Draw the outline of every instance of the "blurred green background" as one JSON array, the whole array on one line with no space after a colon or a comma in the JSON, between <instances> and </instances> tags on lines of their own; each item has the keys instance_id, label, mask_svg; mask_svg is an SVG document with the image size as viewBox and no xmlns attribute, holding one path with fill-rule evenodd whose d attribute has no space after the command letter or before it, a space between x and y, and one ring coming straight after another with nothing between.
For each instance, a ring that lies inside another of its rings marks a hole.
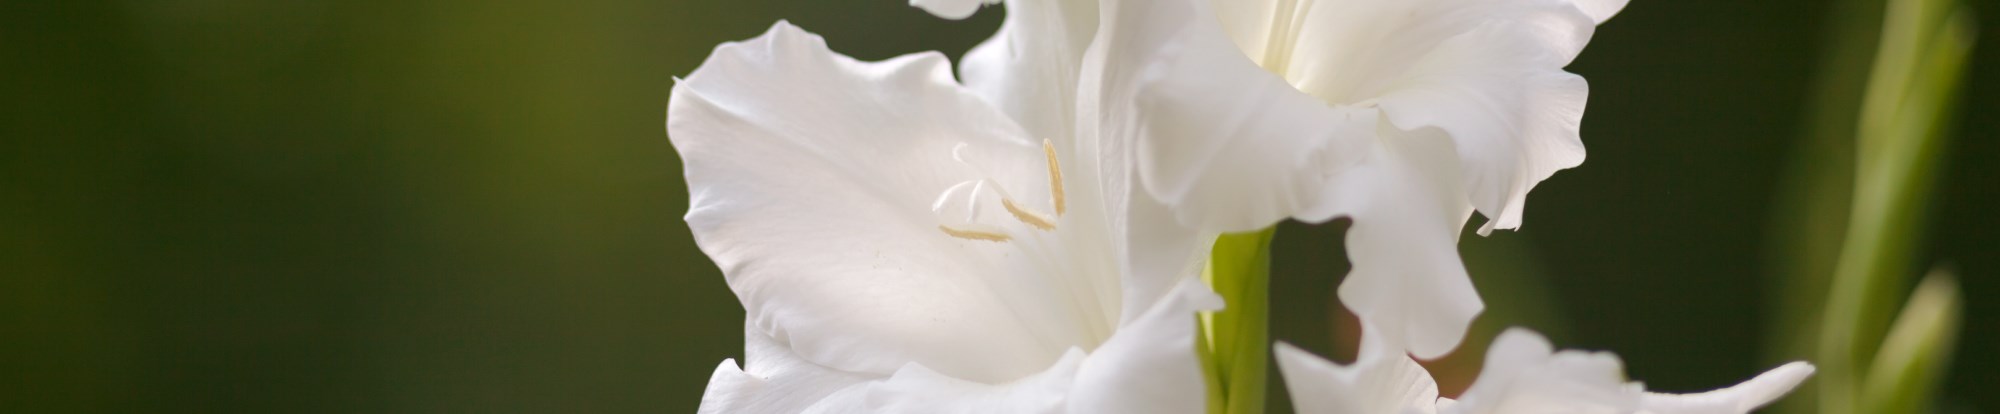
<instances>
[{"instance_id":1,"label":"blurred green background","mask_svg":"<svg viewBox=\"0 0 2000 414\"><path fill-rule=\"evenodd\" d=\"M742 353L742 310L681 223L687 192L661 125L671 78L689 73L718 42L750 38L782 18L824 35L835 49L867 60L932 49L956 56L994 31L1003 12L992 8L963 23L937 20L896 0L596 0L553 2L426 0L332 2L220 0L8 1L0 10L0 289L0 412L691 412L715 364ZM1770 340L1786 274L1783 196L1800 188L1785 181L1809 132L1830 39L1855 30L1834 25L1829 1L1637 0L1603 28L1571 70L1587 76L1593 89L1584 131L1590 159L1538 187L1523 230L1461 243L1490 310L1471 340L1482 343L1502 324L1529 324L1566 347L1614 350L1653 389L1686 391L1732 383L1776 363ZM2000 198L2000 63L2000 4L1979 2L1980 37L1918 263L1949 263L1958 270L1967 297L1966 322L1943 408L1951 413L2000 411L2000 301L2000 220L1988 211ZM1280 230L1274 286L1274 336L1341 359L1346 326L1329 296L1346 267L1336 223ZM1799 191L1808 203L1846 203L1845 195ZM1471 373L1440 366L1447 389Z\"/></svg>"}]
</instances>

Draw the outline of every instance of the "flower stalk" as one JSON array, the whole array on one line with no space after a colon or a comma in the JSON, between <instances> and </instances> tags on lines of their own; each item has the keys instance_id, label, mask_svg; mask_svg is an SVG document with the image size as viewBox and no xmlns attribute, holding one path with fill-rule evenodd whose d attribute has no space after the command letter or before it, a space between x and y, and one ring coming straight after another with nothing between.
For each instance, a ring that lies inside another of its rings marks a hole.
<instances>
[{"instance_id":1,"label":"flower stalk","mask_svg":"<svg viewBox=\"0 0 2000 414\"><path fill-rule=\"evenodd\" d=\"M1878 401L1882 399L1908 401L1909 396L1862 392L1865 384L1882 381L1872 376L1892 374L1872 371L1871 366L1903 366L1923 363L1878 360L1884 344L1909 341L1895 336L1900 332L1922 332L1928 329L1891 329L1897 309L1904 306L1897 302L1915 269L1915 255L1927 203L1948 134L1946 129L1958 91L1972 40L1972 25L1968 11L1954 0L1888 0L1881 38L1857 126L1857 153L1853 205L1841 255L1836 265L1820 335L1819 361L1825 369L1820 385L1819 410L1831 414L1899 412L1885 408L1912 404ZM1927 294L1921 289L1919 297L1949 297L1955 295ZM1936 358L1946 353L1923 352Z\"/></svg>"},{"instance_id":2,"label":"flower stalk","mask_svg":"<svg viewBox=\"0 0 2000 414\"><path fill-rule=\"evenodd\" d=\"M1200 316L1202 340L1197 346L1202 355L1204 372L1209 388L1208 413L1263 413L1269 355L1269 293L1270 245L1276 230L1274 226L1255 232L1224 234L1217 239L1203 277L1224 300L1227 307L1217 312L1203 312Z\"/></svg>"}]
</instances>

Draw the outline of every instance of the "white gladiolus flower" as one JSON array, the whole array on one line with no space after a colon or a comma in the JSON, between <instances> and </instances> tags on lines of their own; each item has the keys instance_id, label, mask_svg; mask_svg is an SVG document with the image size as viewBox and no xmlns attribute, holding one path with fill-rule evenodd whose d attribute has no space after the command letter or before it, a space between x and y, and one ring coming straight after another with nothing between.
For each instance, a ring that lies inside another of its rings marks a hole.
<instances>
[{"instance_id":1,"label":"white gladiolus flower","mask_svg":"<svg viewBox=\"0 0 2000 414\"><path fill-rule=\"evenodd\" d=\"M1140 79L1134 101L1141 109L1146 138L1139 141L1138 167L1147 190L1171 206L1183 224L1223 232L1259 229L1288 217L1314 222L1352 216L1347 245L1354 269L1339 290L1341 301L1419 358L1437 358L1456 348L1472 318L1484 308L1454 248L1462 227L1475 209L1490 219L1480 231L1518 227L1527 191L1556 171L1578 165L1585 155L1577 132L1588 90L1583 78L1562 70L1581 50L1598 24L1622 8L1624 0L1176 0L1149 2L1106 0L1099 41L1133 57L1111 77Z\"/></svg>"},{"instance_id":2,"label":"white gladiolus flower","mask_svg":"<svg viewBox=\"0 0 2000 414\"><path fill-rule=\"evenodd\" d=\"M687 219L700 247L718 264L746 310L747 353L741 366L726 360L715 370L701 405L702 413L983 412L1173 413L1203 410L1204 386L1195 351L1194 312L1219 308L1221 302L1196 276L1213 235L1183 227L1134 183L1129 144L1068 123L1017 119L954 81L943 55L923 52L878 62L861 62L831 52L820 38L782 22L754 40L721 45L701 67L675 84L667 113L667 130L685 165L692 203Z\"/></svg>"},{"instance_id":3,"label":"white gladiolus flower","mask_svg":"<svg viewBox=\"0 0 2000 414\"><path fill-rule=\"evenodd\" d=\"M1464 414L1630 413L1647 414L1742 414L1773 401L1787 393L1814 372L1813 365L1793 361L1732 387L1696 394L1666 394L1646 392L1641 384L1625 380L1621 361L1609 352L1555 351L1543 336L1518 327L1504 332L1493 343L1480 374L1459 399L1440 398L1433 378L1413 359L1378 341L1365 336L1356 362L1343 367L1281 342L1277 347L1277 361L1298 412L1305 414L1375 414L1379 413Z\"/></svg>"}]
</instances>

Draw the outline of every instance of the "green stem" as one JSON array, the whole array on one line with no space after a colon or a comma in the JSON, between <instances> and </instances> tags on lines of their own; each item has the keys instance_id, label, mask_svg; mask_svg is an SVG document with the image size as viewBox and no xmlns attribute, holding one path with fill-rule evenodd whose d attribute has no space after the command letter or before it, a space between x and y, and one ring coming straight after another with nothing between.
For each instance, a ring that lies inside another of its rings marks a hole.
<instances>
[{"instance_id":1,"label":"green stem","mask_svg":"<svg viewBox=\"0 0 2000 414\"><path fill-rule=\"evenodd\" d=\"M1857 128L1856 184L1847 233L1836 265L1820 331L1820 405L1821 413L1846 414L1877 405L1861 401L1861 386L1871 374L1869 368L1888 330L1910 276L1923 213L1947 136L1943 128L1958 89L1971 40L1970 17L1954 0L1889 0L1887 4L1881 40Z\"/></svg>"},{"instance_id":2,"label":"green stem","mask_svg":"<svg viewBox=\"0 0 2000 414\"><path fill-rule=\"evenodd\" d=\"M1210 393L1209 412L1239 414L1262 413L1264 408L1269 347L1269 248L1276 226L1257 232L1227 234L1217 238L1204 277L1225 301L1225 310L1204 314L1200 318L1205 346L1198 346L1203 356L1205 374L1209 377Z\"/></svg>"}]
</instances>

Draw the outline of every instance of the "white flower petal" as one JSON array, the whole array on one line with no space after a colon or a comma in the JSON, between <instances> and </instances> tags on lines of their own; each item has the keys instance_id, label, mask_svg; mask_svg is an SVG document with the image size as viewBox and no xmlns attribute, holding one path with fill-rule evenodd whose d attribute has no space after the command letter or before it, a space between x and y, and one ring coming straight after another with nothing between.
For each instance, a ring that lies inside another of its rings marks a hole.
<instances>
[{"instance_id":1,"label":"white flower petal","mask_svg":"<svg viewBox=\"0 0 2000 414\"><path fill-rule=\"evenodd\" d=\"M1602 23L1615 15L1625 7L1629 0L1574 0L1575 5L1593 19L1597 23Z\"/></svg>"},{"instance_id":2,"label":"white flower petal","mask_svg":"<svg viewBox=\"0 0 2000 414\"><path fill-rule=\"evenodd\" d=\"M910 0L910 5L921 8L939 17L950 19L963 19L972 15L984 4L994 4L1000 0Z\"/></svg>"},{"instance_id":3,"label":"white flower petal","mask_svg":"<svg viewBox=\"0 0 2000 414\"><path fill-rule=\"evenodd\" d=\"M1121 311L1121 326L1137 324L1139 319L1147 317L1160 302L1175 300L1173 291L1186 279L1197 278L1205 265L1216 235L1194 232L1176 223L1170 208L1143 194L1130 194L1119 199L1124 213L1113 219L1113 227L1121 230L1119 235L1123 237L1123 251L1116 254L1123 258L1121 284L1122 301L1125 305Z\"/></svg>"},{"instance_id":4,"label":"white flower petal","mask_svg":"<svg viewBox=\"0 0 2000 414\"><path fill-rule=\"evenodd\" d=\"M1340 175L1325 196L1338 214L1355 217L1347 235L1347 253L1354 266L1338 290L1340 300L1388 343L1426 359L1441 357L1457 346L1472 320L1484 307L1473 287L1456 249L1459 232L1471 212L1458 183L1452 142L1434 129L1403 133L1384 123L1377 133L1383 137L1363 161Z\"/></svg>"},{"instance_id":5,"label":"white flower petal","mask_svg":"<svg viewBox=\"0 0 2000 414\"><path fill-rule=\"evenodd\" d=\"M907 365L888 378L829 384L835 392L814 391L817 400L801 411L809 414L848 413L1200 413L1205 407L1205 389L1195 349L1194 312L1221 308L1221 299L1204 285L1190 278L1176 284L1172 292L1089 354L1074 348L1045 370L1017 380L995 384L968 381L933 371L917 364Z\"/></svg>"},{"instance_id":6,"label":"white flower petal","mask_svg":"<svg viewBox=\"0 0 2000 414\"><path fill-rule=\"evenodd\" d=\"M1642 412L1653 414L1743 414L1772 402L1788 393L1815 372L1813 365L1803 362L1792 362L1773 369L1735 386L1707 392L1687 394L1646 393L1642 400Z\"/></svg>"},{"instance_id":7,"label":"white flower petal","mask_svg":"<svg viewBox=\"0 0 2000 414\"><path fill-rule=\"evenodd\" d=\"M1275 347L1278 365L1297 412L1311 414L1376 414L1409 413L1428 414L1436 412L1437 385L1428 372L1407 356L1369 343L1370 339L1364 336L1363 348L1353 365L1340 366L1285 343L1277 343Z\"/></svg>"},{"instance_id":8,"label":"white flower petal","mask_svg":"<svg viewBox=\"0 0 2000 414\"><path fill-rule=\"evenodd\" d=\"M1076 151L1079 177L1097 177L1109 231L1119 238L1115 255L1120 258L1122 299L1121 325L1130 324L1168 293L1182 279L1199 273L1218 230L1187 227L1177 221L1176 214L1183 206L1171 206L1148 194L1137 173L1139 146L1147 127L1136 97L1140 85L1152 77L1150 60L1162 46L1159 38L1181 30L1175 21L1130 17L1166 3L1112 1L1100 2L1103 20L1090 49L1086 52L1077 88ZM1122 17L1108 14L1113 10L1124 10Z\"/></svg>"},{"instance_id":9,"label":"white flower petal","mask_svg":"<svg viewBox=\"0 0 2000 414\"><path fill-rule=\"evenodd\" d=\"M1519 228L1526 195L1534 186L1559 170L1579 166L1585 157L1579 130L1589 86L1580 76L1556 70L1508 69L1498 59L1532 51L1526 48L1510 48L1475 39L1506 38L1492 25L1439 45L1439 51L1410 69L1406 85L1380 100L1384 115L1401 128L1438 127L1448 132L1458 144L1470 201L1491 220L1479 231L1484 235L1494 228Z\"/></svg>"},{"instance_id":10,"label":"white flower petal","mask_svg":"<svg viewBox=\"0 0 2000 414\"><path fill-rule=\"evenodd\" d=\"M1281 75L1302 90L1329 102L1344 104L1365 102L1393 93L1410 77L1407 71L1438 54L1456 52L1438 49L1441 45L1487 26L1500 37L1488 38L1472 37L1469 41L1523 52L1480 64L1558 71L1587 46L1595 28L1590 19L1568 0L1416 0L1392 2L1361 0L1326 0L1304 4L1288 15L1299 21L1291 27L1292 33L1274 35L1287 53L1260 60L1260 64ZM1469 91L1505 85L1466 84Z\"/></svg>"},{"instance_id":11,"label":"white flower petal","mask_svg":"<svg viewBox=\"0 0 2000 414\"><path fill-rule=\"evenodd\" d=\"M1623 413L1637 410L1640 392L1636 384L1627 384L1624 379L1622 364L1617 357L1608 353L1569 351L1556 352L1546 339L1531 331L1515 328L1503 332L1489 350L1484 367L1471 386L1446 412L1457 414Z\"/></svg>"},{"instance_id":12,"label":"white flower petal","mask_svg":"<svg viewBox=\"0 0 2000 414\"><path fill-rule=\"evenodd\" d=\"M1210 6L1230 40L1235 43L1244 55L1254 60L1266 55L1275 31L1272 26L1280 24L1279 8L1282 3L1275 0L1209 0Z\"/></svg>"},{"instance_id":13,"label":"white flower petal","mask_svg":"<svg viewBox=\"0 0 2000 414\"><path fill-rule=\"evenodd\" d=\"M1181 223L1207 232L1233 232L1257 230L1293 215L1313 209L1325 177L1356 160L1378 118L1372 109L1333 107L1301 93L1281 79L1246 60L1200 0L1160 2L1111 2L1100 46L1122 55L1108 59L1106 76L1133 89L1126 95L1108 95L1106 105L1137 105L1137 114L1126 119L1140 125L1131 130L1145 137L1136 143L1140 176L1149 193L1172 207Z\"/></svg>"},{"instance_id":14,"label":"white flower petal","mask_svg":"<svg viewBox=\"0 0 2000 414\"><path fill-rule=\"evenodd\" d=\"M1082 314L1055 292L1065 289L1018 268L995 243L957 239L943 233L930 206L936 195L957 182L978 177L983 172L952 160L953 147L964 144L983 157L990 177L1030 205L1046 205L1047 168L1040 146L1001 113L954 83L943 56L931 52L871 64L832 54L821 39L782 22L756 40L721 45L707 62L674 88L668 111L668 134L685 162L692 200L687 219L700 247L719 265L744 306L752 330L761 331L813 363L848 372L887 375L912 362L956 377L983 382L1011 381L1048 367L1070 346L1090 341L1091 324L1110 324Z\"/></svg>"},{"instance_id":15,"label":"white flower petal","mask_svg":"<svg viewBox=\"0 0 2000 414\"><path fill-rule=\"evenodd\" d=\"M888 378L857 387L851 387L828 397L820 403L803 412L809 414L856 413L965 414L1060 413L1078 367L1085 358L1083 351L1073 349L1046 371L1003 384L986 384L954 378L914 364L906 366Z\"/></svg>"},{"instance_id":16,"label":"white flower petal","mask_svg":"<svg viewBox=\"0 0 2000 414\"><path fill-rule=\"evenodd\" d=\"M701 414L745 413L797 413L819 402L826 397L842 390L855 387L870 379L870 376L839 371L805 361L785 347L754 329L746 329L746 356L743 368L738 368L735 360L725 360L712 375L697 412Z\"/></svg>"},{"instance_id":17,"label":"white flower petal","mask_svg":"<svg viewBox=\"0 0 2000 414\"><path fill-rule=\"evenodd\" d=\"M1130 323L1123 325L1113 337L1093 351L1079 369L1067 406L1070 413L1126 413L1145 414L1200 413L1205 411L1206 389L1196 349L1196 312L1222 309L1222 299L1196 278L1182 278L1168 295Z\"/></svg>"},{"instance_id":18,"label":"white flower petal","mask_svg":"<svg viewBox=\"0 0 2000 414\"><path fill-rule=\"evenodd\" d=\"M1074 132L1076 109L1076 89L1082 65L1081 61L1094 35L1098 18L1095 1L1063 0L1012 0L1007 2L1007 16L997 34L968 52L959 64L962 83L1003 110L1036 137L1055 140L1065 149L1069 149L1066 141Z\"/></svg>"},{"instance_id":19,"label":"white flower petal","mask_svg":"<svg viewBox=\"0 0 2000 414\"><path fill-rule=\"evenodd\" d=\"M1278 363L1300 414L1393 413L1500 414L1600 413L1683 414L1742 414L1782 396L1813 372L1811 365L1800 362L1782 366L1734 387L1700 394L1676 395L1645 393L1639 383L1626 381L1620 359L1608 352L1556 351L1543 336L1520 328L1505 330L1489 348L1482 371L1459 399L1437 398L1436 386L1427 372L1413 360L1382 345L1375 329L1364 321L1362 349L1354 365L1339 366L1282 343L1277 346Z\"/></svg>"},{"instance_id":20,"label":"white flower petal","mask_svg":"<svg viewBox=\"0 0 2000 414\"><path fill-rule=\"evenodd\" d=\"M1315 2L1305 14L1290 54L1263 63L1315 97L1337 104L1374 103L1397 126L1407 131L1432 126L1445 130L1457 142L1470 201L1492 219L1482 233L1494 228L1517 228L1527 190L1556 171L1581 164L1583 151L1577 128L1588 89L1581 78L1561 71L1589 41L1595 23L1569 0L1503 0L1499 1L1425 0L1395 2L1343 1Z\"/></svg>"},{"instance_id":21,"label":"white flower petal","mask_svg":"<svg viewBox=\"0 0 2000 414\"><path fill-rule=\"evenodd\" d=\"M1646 393L1637 382L1626 382L1621 363L1616 356L1604 352L1554 351L1540 335L1521 329L1510 329L1497 339L1487 358L1487 364L1473 384L1450 411L1457 413L1532 414L1556 412L1635 412L1649 414L1743 414L1783 396L1814 372L1811 365L1801 362L1787 364L1736 386L1704 393L1681 395Z\"/></svg>"}]
</instances>

